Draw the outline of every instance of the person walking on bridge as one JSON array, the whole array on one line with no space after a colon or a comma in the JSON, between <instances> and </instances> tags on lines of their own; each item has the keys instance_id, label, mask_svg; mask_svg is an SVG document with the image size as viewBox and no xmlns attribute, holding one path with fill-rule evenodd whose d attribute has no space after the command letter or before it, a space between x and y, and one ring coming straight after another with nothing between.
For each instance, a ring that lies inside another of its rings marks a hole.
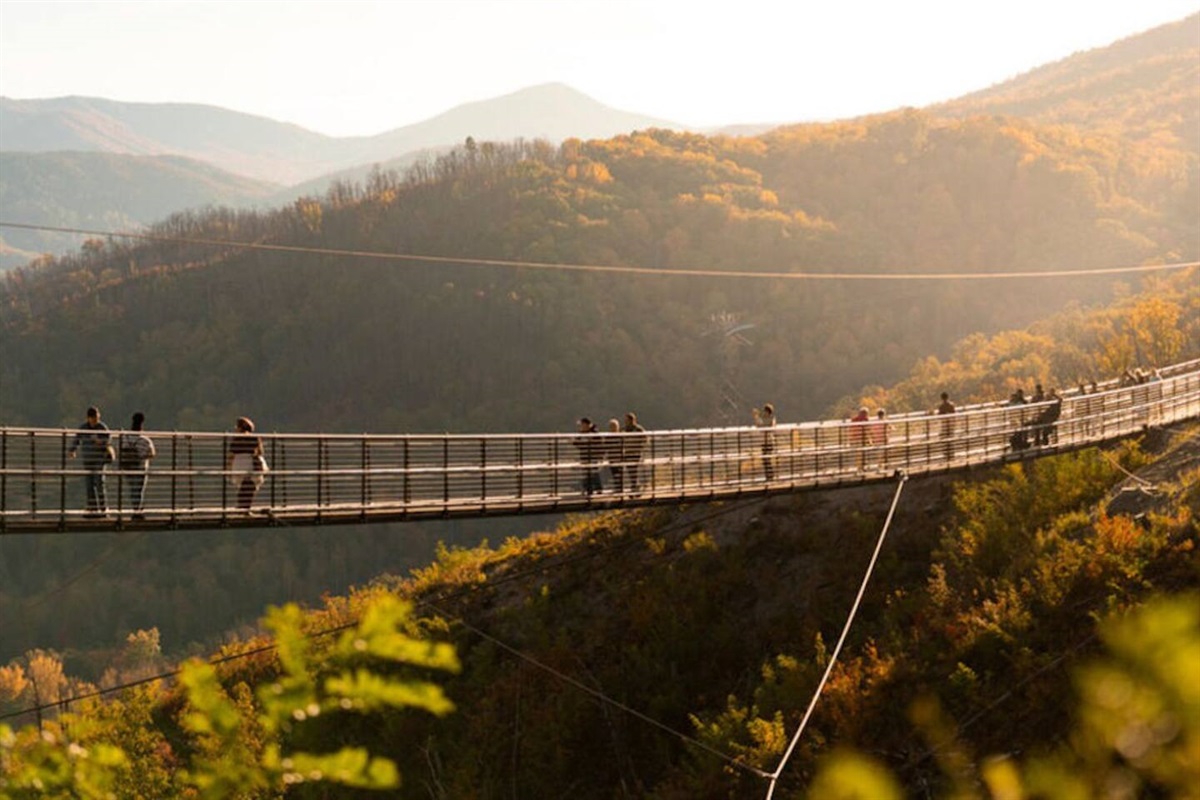
<instances>
[{"instance_id":1,"label":"person walking on bridge","mask_svg":"<svg viewBox=\"0 0 1200 800\"><path fill-rule=\"evenodd\" d=\"M624 479L624 443L621 434L621 422L616 418L611 418L608 422L607 427L608 435L604 437L603 449L605 458L608 463L608 468L611 475L611 490L617 494L622 494L625 488Z\"/></svg>"},{"instance_id":2,"label":"person walking on bridge","mask_svg":"<svg viewBox=\"0 0 1200 800\"><path fill-rule=\"evenodd\" d=\"M635 412L630 411L625 414L622 429L626 434L623 450L624 470L626 484L630 491L639 493L641 485L641 475L640 465L646 439L645 434L646 430L639 422Z\"/></svg>"},{"instance_id":3,"label":"person walking on bridge","mask_svg":"<svg viewBox=\"0 0 1200 800\"><path fill-rule=\"evenodd\" d=\"M951 401L947 392L942 392L940 396L941 402L935 412L948 418L941 424L940 436L945 442L945 453L948 461L953 457L955 425L950 417L956 413L957 409Z\"/></svg>"},{"instance_id":4,"label":"person walking on bridge","mask_svg":"<svg viewBox=\"0 0 1200 800\"><path fill-rule=\"evenodd\" d=\"M118 465L128 491L129 507L134 519L142 518L146 485L150 460L156 457L156 449L152 440L142 432L144 428L145 414L139 411L132 415L130 432L123 433L120 437Z\"/></svg>"},{"instance_id":5,"label":"person walking on bridge","mask_svg":"<svg viewBox=\"0 0 1200 800\"><path fill-rule=\"evenodd\" d=\"M1061 415L1063 401L1056 388L1052 387L1044 399L1050 403L1039 414L1036 421L1037 425L1035 433L1035 443L1040 446L1049 445L1057 422Z\"/></svg>"},{"instance_id":6,"label":"person walking on bridge","mask_svg":"<svg viewBox=\"0 0 1200 800\"><path fill-rule=\"evenodd\" d=\"M764 429L761 448L764 477L767 482L774 480L774 467L775 435L772 429L776 426L776 419L774 405L767 402L761 409L752 409L752 415L755 426Z\"/></svg>"},{"instance_id":7,"label":"person walking on bridge","mask_svg":"<svg viewBox=\"0 0 1200 800\"><path fill-rule=\"evenodd\" d=\"M878 408L875 420L869 424L869 442L874 451L872 461L877 464L886 464L886 446L888 442L888 426L886 409Z\"/></svg>"},{"instance_id":8,"label":"person walking on bridge","mask_svg":"<svg viewBox=\"0 0 1200 800\"><path fill-rule=\"evenodd\" d=\"M226 470L230 473L230 481L237 486L237 505L243 512L250 513L255 496L265 480L265 462L263 458L264 450L261 438L254 434L255 427L253 421L246 417L239 417L235 422L236 435L228 443L226 459Z\"/></svg>"},{"instance_id":9,"label":"person walking on bridge","mask_svg":"<svg viewBox=\"0 0 1200 800\"><path fill-rule=\"evenodd\" d=\"M105 469L114 459L108 426L100 420L100 410L92 405L86 412L86 419L73 439L68 452L69 457L73 459L81 454L82 464L85 471L86 516L93 517L107 514L107 505L105 479Z\"/></svg>"},{"instance_id":10,"label":"person walking on bridge","mask_svg":"<svg viewBox=\"0 0 1200 800\"><path fill-rule=\"evenodd\" d=\"M864 469L866 455L865 450L868 437L866 426L870 418L868 407L863 406L849 419L850 425L847 429L849 433L849 447L858 452L855 459L857 467L860 471Z\"/></svg>"},{"instance_id":11,"label":"person walking on bridge","mask_svg":"<svg viewBox=\"0 0 1200 800\"><path fill-rule=\"evenodd\" d=\"M588 496L601 489L600 471L596 464L603 456L597 447L600 443L595 435L599 432L597 426L587 417L582 417L577 422L577 430L581 435L574 439L574 444L578 448L580 456L580 462L583 466L583 473L582 490Z\"/></svg>"},{"instance_id":12,"label":"person walking on bridge","mask_svg":"<svg viewBox=\"0 0 1200 800\"><path fill-rule=\"evenodd\" d=\"M1028 423L1025 412L1019 411L1014 414L1013 418L1016 429L1010 437L1010 445L1013 451L1021 451L1029 448ZM1009 407L1023 407L1029 403L1022 389L1018 387L1011 395L1008 403Z\"/></svg>"}]
</instances>

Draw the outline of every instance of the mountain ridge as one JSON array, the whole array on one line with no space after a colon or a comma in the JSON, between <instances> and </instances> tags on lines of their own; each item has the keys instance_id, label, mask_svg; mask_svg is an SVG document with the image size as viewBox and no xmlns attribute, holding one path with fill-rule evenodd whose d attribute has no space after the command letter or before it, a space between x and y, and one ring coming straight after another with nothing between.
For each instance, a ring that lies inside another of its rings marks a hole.
<instances>
[{"instance_id":1,"label":"mountain ridge","mask_svg":"<svg viewBox=\"0 0 1200 800\"><path fill-rule=\"evenodd\" d=\"M1182 19L1120 40L1108 46L1075 53L1069 57L1034 68L1011 79L946 102L927 107L930 113L958 118L985 113L1015 116L1046 124L1071 124L1086 128L1102 127L1117 118L1155 117L1146 110L1144 93L1136 87L1159 84L1159 97L1169 91L1187 100L1178 104L1180 119L1171 121L1175 133L1186 141L1200 142L1200 12ZM1080 103L1084 100L1107 99L1107 103ZM1167 123L1161 123L1144 135L1150 135Z\"/></svg>"},{"instance_id":2,"label":"mountain ridge","mask_svg":"<svg viewBox=\"0 0 1200 800\"><path fill-rule=\"evenodd\" d=\"M408 152L457 144L469 135L479 140L603 138L643 127L682 128L672 122L609 107L562 83L545 83L493 98L459 105L425 120L370 136L332 137L293 124L215 106L187 103L138 103L79 96L19 100L0 96L0 152L97 151L138 155L181 155L208 162L230 172L285 185L304 182L332 172L399 157Z\"/></svg>"},{"instance_id":3,"label":"mountain ridge","mask_svg":"<svg viewBox=\"0 0 1200 800\"><path fill-rule=\"evenodd\" d=\"M280 187L222 170L206 162L177 155L129 155L101 152L57 151L41 153L0 152L0 205L5 220L50 228L76 228L106 230L135 230L164 216L163 209L202 208L217 205L240 207L269 204ZM0 271L27 263L45 253L63 253L80 247L86 236L55 231L5 228L0 231Z\"/></svg>"},{"instance_id":4,"label":"mountain ridge","mask_svg":"<svg viewBox=\"0 0 1200 800\"><path fill-rule=\"evenodd\" d=\"M123 228L147 225L187 208L219 202L235 207L290 204L300 197L322 197L332 184L364 184L375 170L404 172L416 163L430 162L470 136L478 142L521 138L604 139L620 132L653 128L680 129L667 121L610 108L562 83L546 83L498 97L457 106L421 122L366 137L328 137L297 126L226 109L195 104L139 104L76 96L43 100L0 99L0 152L37 148L39 152L74 144L93 151L123 150L138 158L162 148L162 113L184 114L191 123L175 154L217 166L231 174L223 181L233 188L239 175L267 176L282 187L264 197L257 187L248 193L224 192L198 198L187 181L150 216L130 213L122 197L143 192L137 186L114 186L104 206L77 207L85 198L69 191L63 197L45 197L37 217L15 219L16 205L5 203L3 218L69 228L82 218L118 220ZM1077 53L994 86L926 109L929 115L945 119L990 115L1023 117L1039 125L1070 125L1141 145L1135 159L1154 159L1164 138L1174 141L1175 159L1162 167L1163 178L1197 171L1200 160L1200 51L1190 34L1200 23L1199 13L1100 48ZM65 253L80 240L8 229L0 240L0 270L22 265L40 252ZM40 162L51 171L33 181L14 181L12 169L0 174L0 194L20 198L46 194L44 185L59 182L50 158ZM787 125L730 125L705 133L717 137L744 137L791 128ZM234 129L248 133L242 145L228 137ZM1200 214L1200 205L1193 201L1181 214ZM837 123L798 123L810 127ZM282 144L272 137L279 132L285 137Z\"/></svg>"}]
</instances>

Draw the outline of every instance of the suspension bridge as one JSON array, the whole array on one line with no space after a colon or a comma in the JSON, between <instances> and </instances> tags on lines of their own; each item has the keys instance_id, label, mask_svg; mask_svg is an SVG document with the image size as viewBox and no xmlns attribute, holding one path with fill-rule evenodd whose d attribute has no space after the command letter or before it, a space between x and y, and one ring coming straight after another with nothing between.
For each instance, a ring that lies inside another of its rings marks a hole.
<instances>
[{"instance_id":1,"label":"suspension bridge","mask_svg":"<svg viewBox=\"0 0 1200 800\"><path fill-rule=\"evenodd\" d=\"M901 472L911 478L1045 456L1118 440L1146 430L1200 417L1200 359L1161 368L1154 380L1127 386L1115 381L1062 393L1060 407L1047 416L1054 403L1015 405L1000 402L959 407L954 413L915 412L862 422L831 420L776 425L586 434L573 433L364 435L283 433L259 434L267 471L249 474L236 467L237 433L111 430L107 441L118 451L124 437L146 435L157 452L148 469L122 469L118 461L98 467L72 455L79 429L0 427L0 535L242 527L335 525L570 512L722 500L889 481ZM103 497L89 505L88 484L94 489L102 477Z\"/></svg>"}]
</instances>

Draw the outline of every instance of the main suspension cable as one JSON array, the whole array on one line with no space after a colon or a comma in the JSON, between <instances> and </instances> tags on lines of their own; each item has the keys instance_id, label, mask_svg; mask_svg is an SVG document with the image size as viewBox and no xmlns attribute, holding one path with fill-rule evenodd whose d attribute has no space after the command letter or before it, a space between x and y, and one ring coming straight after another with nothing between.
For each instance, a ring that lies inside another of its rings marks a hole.
<instances>
[{"instance_id":1,"label":"main suspension cable","mask_svg":"<svg viewBox=\"0 0 1200 800\"><path fill-rule=\"evenodd\" d=\"M252 250L382 260L578 272L712 278L737 278L783 280L910 281L1020 279L1079 277L1181 270L1200 266L1197 261L1155 265L1138 265L1070 270L975 272L857 272L749 271L585 264L373 251L262 243L120 231L105 231L0 221L0 228L6 228L94 236L135 239L160 243L197 245Z\"/></svg>"}]
</instances>

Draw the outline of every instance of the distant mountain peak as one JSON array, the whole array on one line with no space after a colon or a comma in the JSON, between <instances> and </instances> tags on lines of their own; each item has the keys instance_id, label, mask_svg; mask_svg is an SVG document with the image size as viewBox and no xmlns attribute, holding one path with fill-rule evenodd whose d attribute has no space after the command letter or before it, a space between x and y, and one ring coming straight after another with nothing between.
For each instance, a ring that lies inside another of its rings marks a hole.
<instances>
[{"instance_id":1,"label":"distant mountain peak","mask_svg":"<svg viewBox=\"0 0 1200 800\"><path fill-rule=\"evenodd\" d=\"M558 82L551 82L523 88L500 96L460 104L423 122L403 127L371 138L387 137L427 126L437 126L447 121L476 128L478 132L465 134L436 144L449 144L461 141L467 134L479 139L546 138L557 141L568 138L602 138L640 128L652 127L681 128L679 124L645 115L615 109L568 85ZM527 133L516 130L526 125Z\"/></svg>"},{"instance_id":2,"label":"distant mountain peak","mask_svg":"<svg viewBox=\"0 0 1200 800\"><path fill-rule=\"evenodd\" d=\"M0 150L7 152L43 152L74 151L153 155L179 155L208 162L227 171L262 180L289 185L360 165L392 161L407 154L452 146L471 136L480 141L542 138L557 142L569 138L604 138L644 127L682 127L661 119L614 109L565 84L554 82L523 88L502 96L460 104L427 120L368 137L329 137L294 125L223 108L189 103L137 103L80 96L20 100L0 97Z\"/></svg>"}]
</instances>

